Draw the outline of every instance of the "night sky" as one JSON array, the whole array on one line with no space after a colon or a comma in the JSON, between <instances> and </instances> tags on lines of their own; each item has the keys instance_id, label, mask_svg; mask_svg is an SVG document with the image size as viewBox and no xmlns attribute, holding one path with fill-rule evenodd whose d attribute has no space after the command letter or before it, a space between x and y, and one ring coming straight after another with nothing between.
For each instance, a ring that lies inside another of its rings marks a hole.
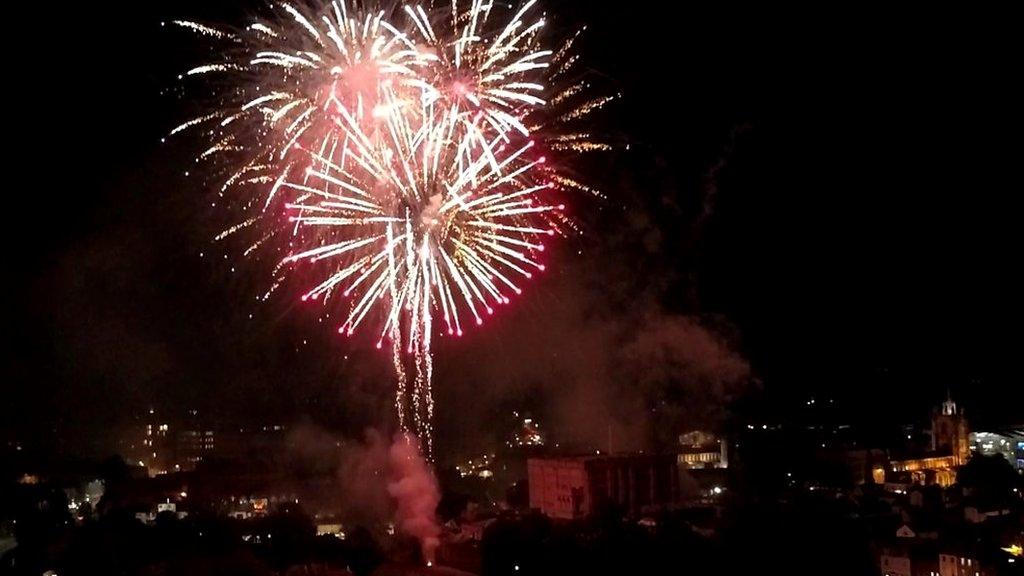
<instances>
[{"instance_id":1,"label":"night sky","mask_svg":"<svg viewBox=\"0 0 1024 576\"><path fill-rule=\"evenodd\" d=\"M1007 15L986 14L982 24L958 14L865 12L751 12L639 2L612 11L608 2L548 2L557 27L589 26L581 50L597 86L623 97L595 122L619 144L620 151L579 168L610 197L569 202L585 233L555 249L550 274L534 282L504 318L438 349L439 434L455 447L493 414L526 403L572 404L580 392L582 411L627 393L624 389L590 399L585 385L610 386L608 374L582 375L588 358L626 337L637 362L649 334L686 334L680 347L699 346L706 327L727 350L714 370L740 366L774 398L837 397L853 410L905 421L924 413L951 389L976 421L999 423L1024 419L1009 394L1020 390L1019 215L1021 131L1020 44ZM211 240L227 217L209 206L209 186L200 175L183 176L198 143L159 141L189 113L193 88L181 95L175 75L201 60L189 36L159 27L163 19L236 20L250 5L159 1L121 10L108 3L38 8L7 20L25 36L8 48L5 99L8 218L2 232L7 254L2 294L8 310L0 372L3 389L0 433L18 438L72 437L68 450L90 452L143 407L196 407L220 422L309 420L348 432L378 424L390 408L387 359L348 342L290 301L259 305L253 300L268 282L259 264L224 254Z\"/></svg>"}]
</instances>

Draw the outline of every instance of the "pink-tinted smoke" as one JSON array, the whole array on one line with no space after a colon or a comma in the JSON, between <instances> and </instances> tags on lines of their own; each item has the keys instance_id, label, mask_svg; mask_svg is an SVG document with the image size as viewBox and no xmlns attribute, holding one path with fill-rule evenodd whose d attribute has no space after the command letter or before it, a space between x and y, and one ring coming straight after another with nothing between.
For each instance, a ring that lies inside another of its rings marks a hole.
<instances>
[{"instance_id":1,"label":"pink-tinted smoke","mask_svg":"<svg viewBox=\"0 0 1024 576\"><path fill-rule=\"evenodd\" d=\"M419 540L424 561L431 565L434 561L435 551L439 544L440 529L436 520L436 511L440 498L440 494L437 482L430 467L420 453L418 440L410 435L398 435L389 452L390 471L392 480L388 483L388 492L396 501L396 518L399 530Z\"/></svg>"}]
</instances>

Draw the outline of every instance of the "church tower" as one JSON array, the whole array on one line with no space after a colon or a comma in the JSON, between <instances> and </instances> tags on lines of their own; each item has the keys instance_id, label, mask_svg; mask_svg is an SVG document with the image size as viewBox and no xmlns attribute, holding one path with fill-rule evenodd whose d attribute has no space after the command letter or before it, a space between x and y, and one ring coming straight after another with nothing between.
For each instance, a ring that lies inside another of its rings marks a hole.
<instances>
[{"instance_id":1,"label":"church tower","mask_svg":"<svg viewBox=\"0 0 1024 576\"><path fill-rule=\"evenodd\" d=\"M941 404L941 408L933 411L931 435L931 451L937 454L950 454L954 456L954 465L959 466L965 464L969 457L969 430L963 410L959 408L947 392L947 400Z\"/></svg>"}]
</instances>

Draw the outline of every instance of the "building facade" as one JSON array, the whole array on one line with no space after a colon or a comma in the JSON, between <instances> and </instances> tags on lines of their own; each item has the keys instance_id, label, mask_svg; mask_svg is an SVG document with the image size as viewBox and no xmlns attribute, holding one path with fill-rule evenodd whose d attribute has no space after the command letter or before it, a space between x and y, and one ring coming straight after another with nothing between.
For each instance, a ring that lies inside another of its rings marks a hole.
<instances>
[{"instance_id":1,"label":"building facade","mask_svg":"<svg viewBox=\"0 0 1024 576\"><path fill-rule=\"evenodd\" d=\"M175 451L176 463L181 469L192 469L212 452L215 448L215 434L213 430L181 430L176 433L176 447Z\"/></svg>"},{"instance_id":2,"label":"building facade","mask_svg":"<svg viewBox=\"0 0 1024 576\"><path fill-rule=\"evenodd\" d=\"M953 466L960 466L966 463L970 456L970 446L968 425L962 409L958 410L957 404L949 398L933 413L931 435L931 451L935 453L950 454L953 458Z\"/></svg>"},{"instance_id":3,"label":"building facade","mask_svg":"<svg viewBox=\"0 0 1024 576\"><path fill-rule=\"evenodd\" d=\"M604 456L589 456L542 458L531 458L527 461L530 506L553 518L568 519L584 517L607 505L615 505L631 514L639 514L646 508L669 505L679 501L679 472L676 460L672 455L636 455Z\"/></svg>"},{"instance_id":4,"label":"building facade","mask_svg":"<svg viewBox=\"0 0 1024 576\"><path fill-rule=\"evenodd\" d=\"M686 433L679 436L679 445L678 464L688 469L711 468L728 468L728 443L725 439L704 431L697 430Z\"/></svg>"},{"instance_id":5,"label":"building facade","mask_svg":"<svg viewBox=\"0 0 1024 576\"><path fill-rule=\"evenodd\" d=\"M954 554L939 554L939 576L984 576L991 573L984 570L976 558Z\"/></svg>"},{"instance_id":6,"label":"building facade","mask_svg":"<svg viewBox=\"0 0 1024 576\"><path fill-rule=\"evenodd\" d=\"M932 414L929 444L927 452L913 458L895 459L890 462L888 468L897 483L910 484L936 484L946 488L956 482L956 470L970 459L970 439L968 423L962 410L949 398Z\"/></svg>"},{"instance_id":7,"label":"building facade","mask_svg":"<svg viewBox=\"0 0 1024 576\"><path fill-rule=\"evenodd\" d=\"M901 554L897 554L883 553L880 558L880 567L883 576L914 576L911 570L911 560L909 556Z\"/></svg>"}]
</instances>

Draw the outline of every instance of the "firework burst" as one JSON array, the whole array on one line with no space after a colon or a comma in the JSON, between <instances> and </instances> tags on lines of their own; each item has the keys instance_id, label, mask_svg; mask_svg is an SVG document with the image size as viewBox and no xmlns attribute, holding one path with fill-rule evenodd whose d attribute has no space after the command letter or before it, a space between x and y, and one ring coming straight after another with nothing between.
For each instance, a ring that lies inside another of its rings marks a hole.
<instances>
[{"instance_id":1,"label":"firework burst","mask_svg":"<svg viewBox=\"0 0 1024 576\"><path fill-rule=\"evenodd\" d=\"M240 197L244 218L218 236L218 240L252 227L261 230L246 254L268 243L282 251L273 287L290 271L302 268L318 275L300 297L343 310L339 332L348 335L367 325L376 335L377 347L391 349L397 380L396 408L402 429L415 428L429 456L433 407L431 341L435 334L461 336L466 325L477 324L522 291L522 282L546 267L540 262L545 240L572 228L557 197L568 188L597 193L546 163L545 151L568 155L608 148L587 133L571 128L610 99L587 99L585 82L566 82L576 60L571 49L575 35L556 50L546 49L541 34L546 23L532 0L517 7L479 0L462 7L454 0L447 6L430 7L385 3L374 6L332 2L309 6L275 4L270 15L234 31L181 20L174 23L222 44L223 59L193 67L184 76L220 76L207 83L214 92L216 107L170 131L199 130L210 143L196 160L219 158L229 169L219 194Z\"/></svg>"}]
</instances>

